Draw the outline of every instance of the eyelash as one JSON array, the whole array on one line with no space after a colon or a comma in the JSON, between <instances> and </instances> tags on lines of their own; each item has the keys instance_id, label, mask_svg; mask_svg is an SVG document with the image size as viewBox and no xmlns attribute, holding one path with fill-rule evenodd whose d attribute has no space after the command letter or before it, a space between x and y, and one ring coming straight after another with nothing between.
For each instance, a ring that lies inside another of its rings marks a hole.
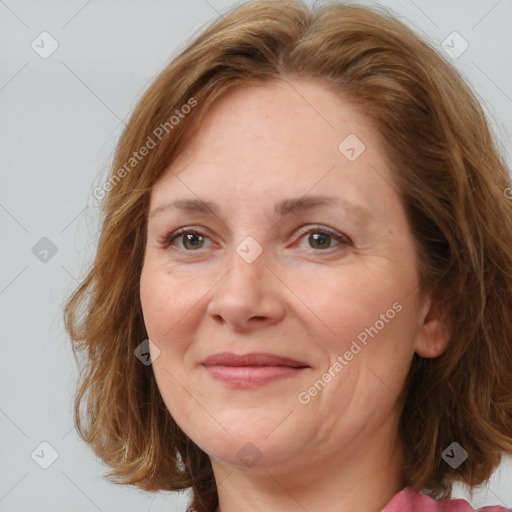
<instances>
[{"instance_id":1,"label":"eyelash","mask_svg":"<svg viewBox=\"0 0 512 512\"><path fill-rule=\"evenodd\" d=\"M328 228L318 225L300 234L300 238L301 238L312 233L319 233L328 235L335 240L342 246L353 246L353 243L351 239L345 235L336 232ZM170 247L173 242L181 236L188 234L198 235L204 238L209 238L198 230L185 227L172 232L164 236L160 242L160 244L164 249ZM174 247L177 251L192 253L201 251L201 249L195 250L190 250ZM313 252L328 252L332 249L334 249L338 246L330 247L326 249L319 249L317 250L310 248Z\"/></svg>"}]
</instances>

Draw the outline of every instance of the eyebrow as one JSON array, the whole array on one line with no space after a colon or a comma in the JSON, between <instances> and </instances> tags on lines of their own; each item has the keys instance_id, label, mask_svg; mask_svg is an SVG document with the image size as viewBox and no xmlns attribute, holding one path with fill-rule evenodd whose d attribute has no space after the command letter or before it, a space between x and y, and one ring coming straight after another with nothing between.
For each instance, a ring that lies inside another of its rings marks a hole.
<instances>
[{"instance_id":1,"label":"eyebrow","mask_svg":"<svg viewBox=\"0 0 512 512\"><path fill-rule=\"evenodd\" d=\"M284 216L295 213L307 211L324 206L340 206L357 219L363 222L367 221L372 217L367 208L352 203L341 197L316 195L314 196L309 195L297 198L283 200L276 204L274 208L274 215ZM150 218L169 210L179 210L191 213L198 213L206 215L212 215L222 219L220 208L214 202L198 199L176 199L164 203L154 208L149 215Z\"/></svg>"}]
</instances>

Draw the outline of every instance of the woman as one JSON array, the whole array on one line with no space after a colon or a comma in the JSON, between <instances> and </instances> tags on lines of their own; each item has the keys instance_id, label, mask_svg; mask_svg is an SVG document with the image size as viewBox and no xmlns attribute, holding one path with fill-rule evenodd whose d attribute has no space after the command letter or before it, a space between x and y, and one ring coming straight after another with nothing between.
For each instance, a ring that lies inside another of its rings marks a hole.
<instances>
[{"instance_id":1,"label":"woman","mask_svg":"<svg viewBox=\"0 0 512 512\"><path fill-rule=\"evenodd\" d=\"M311 10L300 2L259 1L242 4L206 29L157 77L137 106L119 142L110 179L94 193L103 200L103 224L93 268L66 305L65 320L77 354L85 355L86 370L75 400L75 422L82 437L111 468L113 480L146 490L193 488L192 510L200 512L247 510L397 511L472 511L467 501L449 499L452 483L458 481L473 487L487 480L504 452L512 453L512 320L508 313L512 299L512 205L507 196L511 186L508 170L497 150L479 103L450 63L395 18L379 10L333 3ZM481 509L489 512L506 510L498 506Z\"/></svg>"}]
</instances>

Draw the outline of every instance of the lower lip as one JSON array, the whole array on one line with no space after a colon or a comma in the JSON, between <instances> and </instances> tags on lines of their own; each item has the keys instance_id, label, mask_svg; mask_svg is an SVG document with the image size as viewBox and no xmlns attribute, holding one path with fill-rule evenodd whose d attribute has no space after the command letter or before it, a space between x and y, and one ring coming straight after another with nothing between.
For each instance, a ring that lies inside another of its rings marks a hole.
<instances>
[{"instance_id":1,"label":"lower lip","mask_svg":"<svg viewBox=\"0 0 512 512\"><path fill-rule=\"evenodd\" d=\"M261 385L267 384L274 381L286 378L297 376L307 368L298 368L282 366L266 367L257 367L245 366L241 367L229 366L208 366L205 367L211 376L216 380L233 385L245 387L255 387Z\"/></svg>"}]
</instances>

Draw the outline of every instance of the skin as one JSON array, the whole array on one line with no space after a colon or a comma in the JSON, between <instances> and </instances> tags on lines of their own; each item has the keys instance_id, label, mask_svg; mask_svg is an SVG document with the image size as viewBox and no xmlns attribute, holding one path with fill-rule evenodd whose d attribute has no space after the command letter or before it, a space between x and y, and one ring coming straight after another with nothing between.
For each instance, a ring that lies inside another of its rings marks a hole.
<instances>
[{"instance_id":1,"label":"skin","mask_svg":"<svg viewBox=\"0 0 512 512\"><path fill-rule=\"evenodd\" d=\"M217 101L186 150L174 161L152 189L147 243L140 285L141 302L148 336L153 342L153 370L165 404L182 430L210 456L219 494L219 511L313 511L378 512L403 487L402 454L397 436L401 405L399 397L415 351L424 357L440 356L449 341L430 298L420 295L414 239L372 123L348 102L317 81L298 79L269 85L247 87L230 93ZM200 363L209 355L223 351L239 353L269 352L307 362L309 367L293 376L253 388L239 388L214 380ZM355 356L306 405L298 400L299 393L306 391L346 352L364 329L374 325L395 303L402 307ZM276 216L273 205L282 200L314 195L335 196L369 211L366 219L335 203L305 211ZM218 203L219 215L167 208L151 216L154 211L172 199L200 199ZM349 134L355 134L365 145L365 150L352 162L337 147ZM256 240L263 252L250 264L235 249L250 236ZM194 245L179 237L168 247L161 241L183 226L201 232ZM347 244L322 235L326 228L350 239ZM262 457L251 467L236 454Z\"/></svg>"}]
</instances>

